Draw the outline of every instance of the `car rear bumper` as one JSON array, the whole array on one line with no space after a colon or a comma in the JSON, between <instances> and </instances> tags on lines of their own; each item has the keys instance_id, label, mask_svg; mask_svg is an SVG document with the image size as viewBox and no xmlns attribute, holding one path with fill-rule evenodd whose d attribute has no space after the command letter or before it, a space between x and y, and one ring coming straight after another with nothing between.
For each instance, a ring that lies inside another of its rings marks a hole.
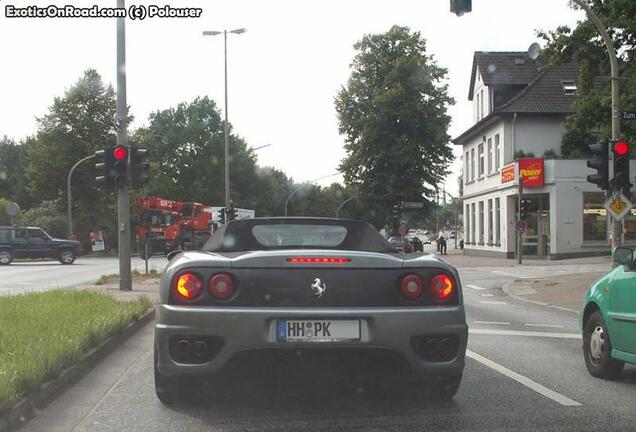
<instances>
[{"instance_id":1,"label":"car rear bumper","mask_svg":"<svg viewBox=\"0 0 636 432\"><path fill-rule=\"evenodd\" d=\"M253 350L290 349L383 349L398 352L414 372L437 375L460 373L463 369L468 330L463 306L408 308L320 308L222 308L158 305L156 310L155 343L158 357L157 370L166 375L201 374L214 374L240 353ZM354 342L278 342L276 333L277 323L281 319L360 319L361 339ZM181 361L175 354L174 342L183 337L194 340L217 341L218 345L211 356L200 362ZM453 340L452 355L434 359L422 354L422 344L439 337Z\"/></svg>"}]
</instances>

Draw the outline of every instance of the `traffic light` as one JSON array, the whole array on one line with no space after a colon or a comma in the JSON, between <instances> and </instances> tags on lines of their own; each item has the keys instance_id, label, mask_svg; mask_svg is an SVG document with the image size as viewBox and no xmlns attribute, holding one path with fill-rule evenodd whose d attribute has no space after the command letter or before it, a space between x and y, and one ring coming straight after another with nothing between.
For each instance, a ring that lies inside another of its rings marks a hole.
<instances>
[{"instance_id":1,"label":"traffic light","mask_svg":"<svg viewBox=\"0 0 636 432\"><path fill-rule=\"evenodd\" d=\"M238 210L234 208L227 208L225 209L226 217L226 221L228 222L234 220L236 220L238 217Z\"/></svg>"},{"instance_id":2,"label":"traffic light","mask_svg":"<svg viewBox=\"0 0 636 432\"><path fill-rule=\"evenodd\" d=\"M115 189L114 176L114 165L115 161L113 153L113 147L108 148L103 150L99 150L94 153L95 161L96 161L95 166L97 173L95 180L98 185L102 190L111 191Z\"/></svg>"},{"instance_id":3,"label":"traffic light","mask_svg":"<svg viewBox=\"0 0 636 432\"><path fill-rule=\"evenodd\" d=\"M148 151L147 149L133 147L131 150L131 165L132 177L131 188L137 188L147 182L149 178L147 172L149 165L147 161Z\"/></svg>"},{"instance_id":4,"label":"traffic light","mask_svg":"<svg viewBox=\"0 0 636 432\"><path fill-rule=\"evenodd\" d=\"M609 142L603 141L588 146L590 150L596 157L595 159L591 159L587 161L587 166L596 170L598 174L587 175L587 182L595 184L602 190L608 191L610 189L609 176L609 156L608 152L609 146Z\"/></svg>"},{"instance_id":5,"label":"traffic light","mask_svg":"<svg viewBox=\"0 0 636 432\"><path fill-rule=\"evenodd\" d=\"M521 220L527 220L529 213L533 211L533 204L532 200L528 199L521 199L520 205L519 218Z\"/></svg>"},{"instance_id":6,"label":"traffic light","mask_svg":"<svg viewBox=\"0 0 636 432\"><path fill-rule=\"evenodd\" d=\"M472 8L472 0L450 0L450 11L458 16L462 16L464 13L471 12Z\"/></svg>"},{"instance_id":7,"label":"traffic light","mask_svg":"<svg viewBox=\"0 0 636 432\"><path fill-rule=\"evenodd\" d=\"M612 141L612 148L614 159L614 176L612 182L612 189L616 192L622 192L625 196L630 197L632 184L630 182L630 171L629 167L631 150L629 144L625 141L620 140L616 141Z\"/></svg>"},{"instance_id":8,"label":"traffic light","mask_svg":"<svg viewBox=\"0 0 636 432\"><path fill-rule=\"evenodd\" d=\"M118 188L122 188L127 186L128 174L128 149L123 146L115 146L112 151L114 160L114 183Z\"/></svg>"},{"instance_id":9,"label":"traffic light","mask_svg":"<svg viewBox=\"0 0 636 432\"><path fill-rule=\"evenodd\" d=\"M395 219L399 219L401 211L401 207L399 204L395 204L394 206L393 204L392 210L393 218Z\"/></svg>"},{"instance_id":10,"label":"traffic light","mask_svg":"<svg viewBox=\"0 0 636 432\"><path fill-rule=\"evenodd\" d=\"M226 223L226 213L225 208L222 208L217 211L218 215L219 223L224 224Z\"/></svg>"}]
</instances>

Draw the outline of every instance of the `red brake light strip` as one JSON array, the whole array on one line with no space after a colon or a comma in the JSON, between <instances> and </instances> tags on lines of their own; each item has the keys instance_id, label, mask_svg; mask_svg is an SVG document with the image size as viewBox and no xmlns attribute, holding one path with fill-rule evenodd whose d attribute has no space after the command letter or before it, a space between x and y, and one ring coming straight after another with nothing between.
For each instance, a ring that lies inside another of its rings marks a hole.
<instances>
[{"instance_id":1,"label":"red brake light strip","mask_svg":"<svg viewBox=\"0 0 636 432\"><path fill-rule=\"evenodd\" d=\"M293 263L339 263L337 264L351 262L351 258L333 257L289 257L286 261Z\"/></svg>"}]
</instances>

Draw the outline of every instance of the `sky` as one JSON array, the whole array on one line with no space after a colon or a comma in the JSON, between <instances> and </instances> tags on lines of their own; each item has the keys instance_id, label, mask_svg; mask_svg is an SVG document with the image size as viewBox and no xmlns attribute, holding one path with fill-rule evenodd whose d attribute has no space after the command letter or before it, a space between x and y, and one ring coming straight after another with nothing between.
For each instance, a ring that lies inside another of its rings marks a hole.
<instances>
[{"instance_id":1,"label":"sky","mask_svg":"<svg viewBox=\"0 0 636 432\"><path fill-rule=\"evenodd\" d=\"M201 31L246 28L246 34L228 36L228 114L235 131L253 147L271 145L257 151L259 164L276 167L298 182L322 178L317 184L325 185L342 179L339 175L323 178L335 173L345 153L334 106L334 97L347 82L355 51L352 45L366 34L386 32L393 25L403 25L420 32L427 41L427 50L448 73L449 92L456 102L449 110L452 120L449 131L451 137L457 136L472 125L472 108L467 98L473 51L525 51L531 43L539 41L534 30L574 24L584 15L569 8L566 0L472 0L472 13L459 17L449 12L449 0L234 0L230 1L176 0L153 2L128 0L126 6L151 4L203 8L200 18L149 18L126 22L127 52L127 100L135 118L131 130L147 124L149 113L208 95L224 108L223 37L203 37ZM45 115L55 96L61 96L89 68L95 68L107 83L116 83L116 20L105 18L7 18L5 6L64 6L71 0L0 0L0 134L19 140L38 131L37 117ZM456 161L451 165L445 188L452 195L457 194L461 150L455 147ZM74 0L76 6L115 7L116 1Z\"/></svg>"}]
</instances>

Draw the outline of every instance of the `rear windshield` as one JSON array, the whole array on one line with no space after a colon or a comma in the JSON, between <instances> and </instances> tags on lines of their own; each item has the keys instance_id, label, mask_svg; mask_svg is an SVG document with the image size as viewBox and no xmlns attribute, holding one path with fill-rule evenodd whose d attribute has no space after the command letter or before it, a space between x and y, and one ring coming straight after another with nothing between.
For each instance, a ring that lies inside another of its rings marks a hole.
<instances>
[{"instance_id":1,"label":"rear windshield","mask_svg":"<svg viewBox=\"0 0 636 432\"><path fill-rule=\"evenodd\" d=\"M310 218L257 218L255 219L235 220L223 226L217 230L203 247L203 251L226 252L235 252L278 249L327 249L374 252L396 252L377 231L374 227L364 222L349 220Z\"/></svg>"},{"instance_id":2,"label":"rear windshield","mask_svg":"<svg viewBox=\"0 0 636 432\"><path fill-rule=\"evenodd\" d=\"M263 246L268 247L302 246L309 247L336 247L342 244L347 234L347 230L344 226L328 225L313 225L290 224L286 225L257 225L252 228L252 232L257 242Z\"/></svg>"}]
</instances>

